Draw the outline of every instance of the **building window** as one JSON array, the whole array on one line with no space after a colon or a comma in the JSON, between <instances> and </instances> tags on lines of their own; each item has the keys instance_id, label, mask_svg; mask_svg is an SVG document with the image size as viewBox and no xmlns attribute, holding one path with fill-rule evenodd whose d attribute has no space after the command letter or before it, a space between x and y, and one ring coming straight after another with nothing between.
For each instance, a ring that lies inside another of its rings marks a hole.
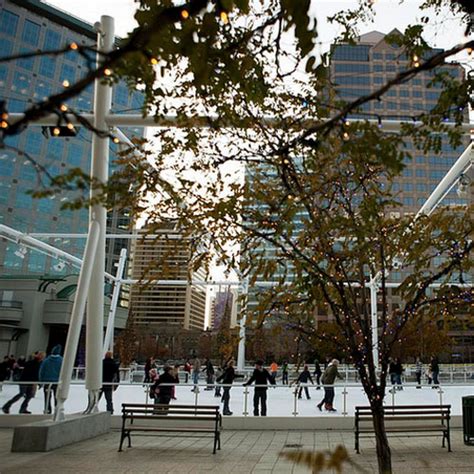
<instances>
[{"instance_id":1,"label":"building window","mask_svg":"<svg viewBox=\"0 0 474 474\"><path fill-rule=\"evenodd\" d=\"M55 69L56 65L54 59L49 57L43 57L41 60L40 64L39 73L44 76L49 78L53 78L55 74Z\"/></svg>"},{"instance_id":2,"label":"building window","mask_svg":"<svg viewBox=\"0 0 474 474\"><path fill-rule=\"evenodd\" d=\"M413 190L413 183L405 182L406 183L402 183L402 188L404 192L412 192Z\"/></svg>"},{"instance_id":3,"label":"building window","mask_svg":"<svg viewBox=\"0 0 474 474\"><path fill-rule=\"evenodd\" d=\"M426 170L424 169L416 169L415 172L415 176L418 177L426 177Z\"/></svg>"},{"instance_id":4,"label":"building window","mask_svg":"<svg viewBox=\"0 0 474 474\"><path fill-rule=\"evenodd\" d=\"M81 145L75 144L70 144L67 151L67 160L68 164L74 167L79 167L81 164L82 159L83 155L83 150Z\"/></svg>"},{"instance_id":5,"label":"building window","mask_svg":"<svg viewBox=\"0 0 474 474\"><path fill-rule=\"evenodd\" d=\"M30 92L31 81L31 77L29 74L20 72L15 72L12 86L12 90L13 90L20 94L25 95Z\"/></svg>"},{"instance_id":6,"label":"building window","mask_svg":"<svg viewBox=\"0 0 474 474\"><path fill-rule=\"evenodd\" d=\"M335 66L335 72L338 73L357 73L368 74L370 71L369 64L359 63L344 63L340 62L342 63L336 63Z\"/></svg>"},{"instance_id":7,"label":"building window","mask_svg":"<svg viewBox=\"0 0 474 474\"><path fill-rule=\"evenodd\" d=\"M410 196L406 196L408 197L403 197L402 200L403 205L409 206L413 206L414 204L414 198Z\"/></svg>"},{"instance_id":8,"label":"building window","mask_svg":"<svg viewBox=\"0 0 474 474\"><path fill-rule=\"evenodd\" d=\"M56 32L51 30L47 30L45 36L43 47L45 51L51 50L55 50L60 48L61 40L61 36L60 34Z\"/></svg>"},{"instance_id":9,"label":"building window","mask_svg":"<svg viewBox=\"0 0 474 474\"><path fill-rule=\"evenodd\" d=\"M334 48L333 53L332 59L338 61L368 61L370 46L362 45L339 45Z\"/></svg>"},{"instance_id":10,"label":"building window","mask_svg":"<svg viewBox=\"0 0 474 474\"><path fill-rule=\"evenodd\" d=\"M72 66L64 63L61 69L60 81L68 80L71 84L74 83L75 79L75 67Z\"/></svg>"},{"instance_id":11,"label":"building window","mask_svg":"<svg viewBox=\"0 0 474 474\"><path fill-rule=\"evenodd\" d=\"M32 45L38 45L39 36L40 32L40 25L37 24L28 20L25 20L22 36L22 40L26 43Z\"/></svg>"},{"instance_id":12,"label":"building window","mask_svg":"<svg viewBox=\"0 0 474 474\"><path fill-rule=\"evenodd\" d=\"M40 132L29 131L26 136L25 151L30 154L34 157L40 154L41 150L42 143L44 139Z\"/></svg>"},{"instance_id":13,"label":"building window","mask_svg":"<svg viewBox=\"0 0 474 474\"><path fill-rule=\"evenodd\" d=\"M19 18L19 16L4 9L0 14L0 31L8 35L12 36L16 36L17 27Z\"/></svg>"}]
</instances>

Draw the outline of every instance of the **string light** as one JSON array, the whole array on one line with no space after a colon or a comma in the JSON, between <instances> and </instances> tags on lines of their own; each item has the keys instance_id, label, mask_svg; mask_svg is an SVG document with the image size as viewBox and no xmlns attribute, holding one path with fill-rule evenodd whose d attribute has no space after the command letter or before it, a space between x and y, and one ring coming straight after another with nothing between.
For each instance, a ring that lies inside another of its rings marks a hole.
<instances>
[{"instance_id":1,"label":"string light","mask_svg":"<svg viewBox=\"0 0 474 474\"><path fill-rule=\"evenodd\" d=\"M9 115L8 116L8 112L3 112L1 115L1 119L5 121L7 120Z\"/></svg>"},{"instance_id":2,"label":"string light","mask_svg":"<svg viewBox=\"0 0 474 474\"><path fill-rule=\"evenodd\" d=\"M113 140L114 143L116 144L120 143L120 140L116 137L114 137Z\"/></svg>"},{"instance_id":3,"label":"string light","mask_svg":"<svg viewBox=\"0 0 474 474\"><path fill-rule=\"evenodd\" d=\"M63 87L68 88L70 86L70 82L66 79L62 81L62 83Z\"/></svg>"},{"instance_id":4,"label":"string light","mask_svg":"<svg viewBox=\"0 0 474 474\"><path fill-rule=\"evenodd\" d=\"M223 23L226 24L229 22L228 16L226 12L224 11L223 10L220 14L220 18Z\"/></svg>"},{"instance_id":5,"label":"string light","mask_svg":"<svg viewBox=\"0 0 474 474\"><path fill-rule=\"evenodd\" d=\"M57 127L56 126L53 130L53 135L58 136L60 135L60 129Z\"/></svg>"},{"instance_id":6,"label":"string light","mask_svg":"<svg viewBox=\"0 0 474 474\"><path fill-rule=\"evenodd\" d=\"M5 129L8 128L9 125L8 124L5 120L2 120L0 124L1 128Z\"/></svg>"},{"instance_id":7,"label":"string light","mask_svg":"<svg viewBox=\"0 0 474 474\"><path fill-rule=\"evenodd\" d=\"M70 130L74 130L74 125L71 123L67 123L66 127Z\"/></svg>"},{"instance_id":8,"label":"string light","mask_svg":"<svg viewBox=\"0 0 474 474\"><path fill-rule=\"evenodd\" d=\"M154 57L153 57L150 59L150 63L153 65L157 65L158 63L158 59Z\"/></svg>"},{"instance_id":9,"label":"string light","mask_svg":"<svg viewBox=\"0 0 474 474\"><path fill-rule=\"evenodd\" d=\"M113 73L112 72L111 69L107 68L104 71L104 75L109 76Z\"/></svg>"},{"instance_id":10,"label":"string light","mask_svg":"<svg viewBox=\"0 0 474 474\"><path fill-rule=\"evenodd\" d=\"M189 12L185 9L184 8L181 12L181 17L185 20L189 18Z\"/></svg>"},{"instance_id":11,"label":"string light","mask_svg":"<svg viewBox=\"0 0 474 474\"><path fill-rule=\"evenodd\" d=\"M350 137L348 132L344 132L342 136L342 137L344 141L348 141Z\"/></svg>"},{"instance_id":12,"label":"string light","mask_svg":"<svg viewBox=\"0 0 474 474\"><path fill-rule=\"evenodd\" d=\"M62 112L66 112L68 109L68 107L64 104L63 103L60 107L60 109Z\"/></svg>"}]
</instances>

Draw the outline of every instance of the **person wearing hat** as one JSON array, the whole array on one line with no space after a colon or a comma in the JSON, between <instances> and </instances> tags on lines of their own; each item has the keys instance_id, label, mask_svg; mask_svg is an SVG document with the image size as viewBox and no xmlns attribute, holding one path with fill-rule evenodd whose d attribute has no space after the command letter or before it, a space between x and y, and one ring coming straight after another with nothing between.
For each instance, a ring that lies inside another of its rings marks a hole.
<instances>
[{"instance_id":1,"label":"person wearing hat","mask_svg":"<svg viewBox=\"0 0 474 474\"><path fill-rule=\"evenodd\" d=\"M44 413L50 414L52 412L51 401L51 393L55 394L54 395L55 407L56 405L56 395L59 377L63 360L62 355L61 357L62 346L58 344L53 347L49 356L46 357L41 364L39 371L39 380L43 385L45 399L44 400Z\"/></svg>"},{"instance_id":2,"label":"person wearing hat","mask_svg":"<svg viewBox=\"0 0 474 474\"><path fill-rule=\"evenodd\" d=\"M253 397L254 409L254 416L259 416L259 405L261 408L260 412L262 416L266 416L267 410L266 402L267 398L267 382L269 382L273 385L276 385L275 381L271 375L263 366L263 361L259 360L255 363L255 368L251 377L247 382L242 385L247 386L255 382L254 399Z\"/></svg>"},{"instance_id":3,"label":"person wearing hat","mask_svg":"<svg viewBox=\"0 0 474 474\"><path fill-rule=\"evenodd\" d=\"M337 359L333 359L326 369L323 375L322 380L324 391L325 392L323 400L318 404L317 403L317 407L321 412L323 403L326 411L332 412L336 412L336 409L333 408L333 403L335 395L334 384L336 378L343 379L343 377L338 371L339 362Z\"/></svg>"}]
</instances>

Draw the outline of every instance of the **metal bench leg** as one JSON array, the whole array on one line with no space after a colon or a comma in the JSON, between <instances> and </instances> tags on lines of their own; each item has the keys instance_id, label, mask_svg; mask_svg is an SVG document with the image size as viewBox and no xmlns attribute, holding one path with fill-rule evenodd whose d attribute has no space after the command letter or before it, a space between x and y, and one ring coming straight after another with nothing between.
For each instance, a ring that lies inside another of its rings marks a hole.
<instances>
[{"instance_id":1,"label":"metal bench leg","mask_svg":"<svg viewBox=\"0 0 474 474\"><path fill-rule=\"evenodd\" d=\"M447 437L445 430L443 433L442 440L442 446L444 449L445 445L445 441Z\"/></svg>"},{"instance_id":2,"label":"metal bench leg","mask_svg":"<svg viewBox=\"0 0 474 474\"><path fill-rule=\"evenodd\" d=\"M448 452L452 452L451 448L450 437L450 432L448 428L447 435L447 440L448 448Z\"/></svg>"},{"instance_id":3,"label":"metal bench leg","mask_svg":"<svg viewBox=\"0 0 474 474\"><path fill-rule=\"evenodd\" d=\"M355 434L355 449L358 455L359 453L360 455L359 442L359 435L357 431Z\"/></svg>"},{"instance_id":4,"label":"metal bench leg","mask_svg":"<svg viewBox=\"0 0 474 474\"><path fill-rule=\"evenodd\" d=\"M222 449L221 448L220 431L218 434L218 450Z\"/></svg>"},{"instance_id":5,"label":"metal bench leg","mask_svg":"<svg viewBox=\"0 0 474 474\"><path fill-rule=\"evenodd\" d=\"M216 449L218 440L217 435L217 434L216 432L214 439L214 445L213 454L216 454Z\"/></svg>"},{"instance_id":6,"label":"metal bench leg","mask_svg":"<svg viewBox=\"0 0 474 474\"><path fill-rule=\"evenodd\" d=\"M131 445L131 440L130 431L127 432L128 442L128 446L130 449Z\"/></svg>"},{"instance_id":7,"label":"metal bench leg","mask_svg":"<svg viewBox=\"0 0 474 474\"><path fill-rule=\"evenodd\" d=\"M124 431L122 430L120 442L119 448L118 452L122 452L123 450L122 451L123 442L126 436L124 433Z\"/></svg>"}]
</instances>

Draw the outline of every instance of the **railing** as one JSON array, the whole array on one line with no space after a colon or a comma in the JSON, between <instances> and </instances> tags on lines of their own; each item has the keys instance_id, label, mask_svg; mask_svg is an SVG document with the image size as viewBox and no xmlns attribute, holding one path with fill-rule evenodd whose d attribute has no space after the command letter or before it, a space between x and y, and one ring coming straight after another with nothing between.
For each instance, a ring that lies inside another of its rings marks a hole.
<instances>
[{"instance_id":1,"label":"railing","mask_svg":"<svg viewBox=\"0 0 474 474\"><path fill-rule=\"evenodd\" d=\"M324 394L323 386L306 385L312 400L306 400L304 385L268 385L267 396L268 416L289 417L317 417L323 415L349 417L354 416L354 407L358 405L368 405L368 400L360 384L336 384L334 406L338 412L320 412L315 404L322 401ZM416 384L405 384L400 386L387 386L384 402L386 406L402 404L451 404L453 415L461 415L461 397L473 394L473 386L461 384L423 385L419 388ZM216 405L221 403L223 385L182 383L175 385L176 403ZM143 384L120 382L113 396L116 407L123 403L153 403L149 396L150 384ZM240 382L230 386L230 406L235 416L251 416L253 411L253 394L256 386L243 386ZM66 405L67 412L77 412L87 405L87 392L83 381L76 380L71 386L71 393ZM17 385L33 385L28 382L0 382L0 404L3 405L19 391ZM29 410L38 414L44 412L43 396L37 395L30 403ZM302 398L298 398L300 387L302 390ZM220 395L216 396L216 389L220 391ZM52 384L45 385L50 390ZM13 407L10 412L16 411Z\"/></svg>"},{"instance_id":2,"label":"railing","mask_svg":"<svg viewBox=\"0 0 474 474\"><path fill-rule=\"evenodd\" d=\"M23 307L23 302L19 301L4 300L0 300L0 308L7 308L22 309Z\"/></svg>"},{"instance_id":3,"label":"railing","mask_svg":"<svg viewBox=\"0 0 474 474\"><path fill-rule=\"evenodd\" d=\"M462 383L466 384L470 383L474 383L474 364L464 364L460 365L442 364L440 366L439 381L443 383ZM131 367L120 368L120 381L126 382L142 384L145 376L144 367L139 365L136 369ZM340 366L338 370L341 374L345 383L359 383L358 371L352 367L346 366ZM416 382L415 366L407 365L401 380L405 383ZM80 380L85 378L85 367L75 367L73 370L73 380ZM290 381L297 379L298 373L291 365L288 373ZM252 374L254 367L246 367L242 374L248 378ZM186 373L181 369L179 375L181 383L186 381ZM160 373L163 369L163 365L155 366ZM277 374L277 380L281 380L281 368ZM426 364L422 371L423 377L428 367ZM314 370L314 366L309 368L312 374Z\"/></svg>"}]
</instances>

